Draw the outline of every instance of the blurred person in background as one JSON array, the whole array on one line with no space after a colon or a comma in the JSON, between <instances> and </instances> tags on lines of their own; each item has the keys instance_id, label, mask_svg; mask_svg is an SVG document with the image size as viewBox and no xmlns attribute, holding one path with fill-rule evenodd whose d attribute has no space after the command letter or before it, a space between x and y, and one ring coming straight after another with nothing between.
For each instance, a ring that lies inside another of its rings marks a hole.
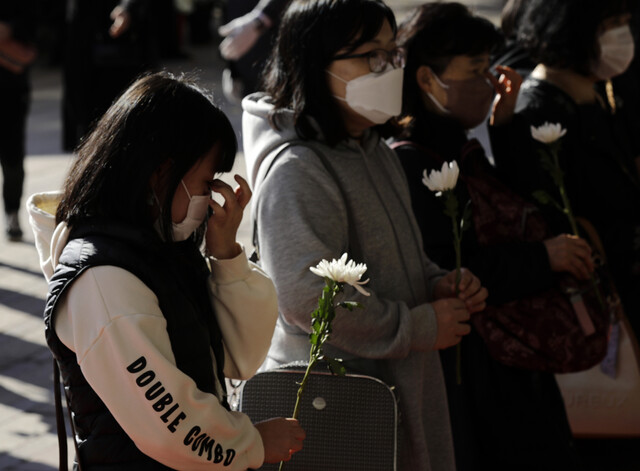
<instances>
[{"instance_id":1,"label":"blurred person in background","mask_svg":"<svg viewBox=\"0 0 640 471\"><path fill-rule=\"evenodd\" d=\"M189 40L193 45L209 44L213 38L213 33L211 27L211 23L213 19L214 11L217 7L219 0L194 0L193 10L188 17L189 33Z\"/></svg>"},{"instance_id":2,"label":"blurred person in background","mask_svg":"<svg viewBox=\"0 0 640 471\"><path fill-rule=\"evenodd\" d=\"M153 28L158 17L155 2L151 0L70 0L67 4L67 42L64 57L63 96L63 149L72 152L94 123L105 112L115 98L142 72L155 67L158 55Z\"/></svg>"},{"instance_id":3,"label":"blurred person in background","mask_svg":"<svg viewBox=\"0 0 640 471\"><path fill-rule=\"evenodd\" d=\"M290 0L261 0L257 2L253 0L237 0L227 5L225 15L228 22L219 28L218 33L224 38L219 47L221 57L229 62L223 72L222 83L224 94L230 102L238 102L245 96L259 90L260 79L267 59L271 53L281 17Z\"/></svg>"},{"instance_id":4,"label":"blurred person in background","mask_svg":"<svg viewBox=\"0 0 640 471\"><path fill-rule=\"evenodd\" d=\"M524 78L528 76L535 66L535 62L531 59L529 52L517 41L517 28L524 11L528 4L527 0L507 0L507 1L501 12L500 27L505 38L505 42L504 46L495 51L496 56L492 58L492 63L509 67L513 69Z\"/></svg>"},{"instance_id":5,"label":"blurred person in background","mask_svg":"<svg viewBox=\"0 0 640 471\"><path fill-rule=\"evenodd\" d=\"M19 212L25 175L24 164L26 141L26 125L30 102L30 89L29 66L35 58L35 49L33 45L36 31L34 20L35 0L1 0L0 5L0 162L3 177L2 192L5 216L5 230L8 241L20 241L23 235L19 221Z\"/></svg>"}]
</instances>

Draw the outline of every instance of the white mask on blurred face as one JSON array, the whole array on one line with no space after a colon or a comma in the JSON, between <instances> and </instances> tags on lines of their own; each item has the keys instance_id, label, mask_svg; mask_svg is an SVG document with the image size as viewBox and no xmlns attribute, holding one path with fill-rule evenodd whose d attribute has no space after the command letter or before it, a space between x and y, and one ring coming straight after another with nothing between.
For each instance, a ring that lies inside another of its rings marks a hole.
<instances>
[{"instance_id":1,"label":"white mask on blurred face","mask_svg":"<svg viewBox=\"0 0 640 471\"><path fill-rule=\"evenodd\" d=\"M327 73L346 84L346 98L335 96L338 100L345 101L349 107L375 124L383 124L391 118L400 114L402 110L402 93L404 72L403 68L390 68L389 70L379 73L370 73L348 81L328 71Z\"/></svg>"},{"instance_id":2,"label":"white mask on blurred face","mask_svg":"<svg viewBox=\"0 0 640 471\"><path fill-rule=\"evenodd\" d=\"M624 72L628 67L634 56L634 40L629 25L624 25L607 30L599 37L600 53L600 57L592 66L592 71L596 77L602 80L607 80Z\"/></svg>"},{"instance_id":3,"label":"white mask on blurred face","mask_svg":"<svg viewBox=\"0 0 640 471\"><path fill-rule=\"evenodd\" d=\"M186 215L184 220L178 223L173 223L172 228L174 241L184 241L202 224L206 217L209 206L210 195L190 195L184 181L181 181L182 186L189 197L189 203Z\"/></svg>"}]
</instances>

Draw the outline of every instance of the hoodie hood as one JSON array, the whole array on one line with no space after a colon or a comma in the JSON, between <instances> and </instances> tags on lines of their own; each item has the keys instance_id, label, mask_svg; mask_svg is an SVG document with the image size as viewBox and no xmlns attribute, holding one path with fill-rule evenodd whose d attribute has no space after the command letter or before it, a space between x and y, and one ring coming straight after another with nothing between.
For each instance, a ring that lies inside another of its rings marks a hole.
<instances>
[{"instance_id":1,"label":"hoodie hood","mask_svg":"<svg viewBox=\"0 0 640 471\"><path fill-rule=\"evenodd\" d=\"M47 283L53 274L63 249L67 243L69 235L69 228L66 223L61 223L56 226L55 219L56 210L62 195L62 191L54 191L34 194L27 200L27 209L29 217L29 222L34 234L36 248L39 256L40 266Z\"/></svg>"},{"instance_id":2,"label":"hoodie hood","mask_svg":"<svg viewBox=\"0 0 640 471\"><path fill-rule=\"evenodd\" d=\"M242 118L243 144L248 179L253 190L255 185L260 165L269 154L287 141L300 139L295 130L293 119L294 111L286 111L278 117L279 130L272 128L269 122L269 113L274 107L271 98L264 93L256 93L246 96L242 101L243 114Z\"/></svg>"},{"instance_id":3,"label":"hoodie hood","mask_svg":"<svg viewBox=\"0 0 640 471\"><path fill-rule=\"evenodd\" d=\"M274 129L269 122L269 114L274 107L271 97L263 92L259 92L247 96L242 100L243 115L242 119L243 145L248 178L253 192L257 191L256 184L261 165L269 155L273 154L276 149L291 141L303 140L297 133L294 122L294 112L290 110L284 110L278 114L278 129ZM320 126L311 118L309 123L317 130L317 135L312 140L316 146L325 148L335 155L369 154L379 145L380 137L374 128L366 129L361 140L350 138L340 142L334 147L328 147L324 141Z\"/></svg>"}]
</instances>

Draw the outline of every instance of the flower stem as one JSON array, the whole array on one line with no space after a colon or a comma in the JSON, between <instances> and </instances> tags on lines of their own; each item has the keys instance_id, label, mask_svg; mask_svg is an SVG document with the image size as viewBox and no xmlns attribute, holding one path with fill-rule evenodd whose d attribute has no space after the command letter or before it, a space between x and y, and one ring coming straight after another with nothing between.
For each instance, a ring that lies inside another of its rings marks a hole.
<instances>
[{"instance_id":1,"label":"flower stem","mask_svg":"<svg viewBox=\"0 0 640 471\"><path fill-rule=\"evenodd\" d=\"M576 221L575 220L568 196L567 196L564 184L561 184L559 189L563 202L564 207L564 211L569 221L572 231L575 236L579 236L579 233Z\"/></svg>"},{"instance_id":2,"label":"flower stem","mask_svg":"<svg viewBox=\"0 0 640 471\"><path fill-rule=\"evenodd\" d=\"M461 236L460 225L457 219L457 215L451 215L452 223L452 227L454 238L454 246L456 261L455 292L455 296L458 297L460 293L461 269ZM461 342L459 342L456 347L456 380L458 386L462 383L461 368ZM451 191L450 197L455 197Z\"/></svg>"},{"instance_id":3,"label":"flower stem","mask_svg":"<svg viewBox=\"0 0 640 471\"><path fill-rule=\"evenodd\" d=\"M455 290L456 297L460 294L459 286L461 279L461 239L458 221L457 222L457 217L452 217L452 226L454 238L454 247L456 262Z\"/></svg>"},{"instance_id":4,"label":"flower stem","mask_svg":"<svg viewBox=\"0 0 640 471\"><path fill-rule=\"evenodd\" d=\"M299 385L297 393L296 401L293 413L292 418L296 419L298 418L301 402L301 397L309 377L311 371L317 361L318 357L318 352L316 346L312 346L310 353L310 360L302 380ZM279 465L279 471L282 471L285 462L281 461Z\"/></svg>"},{"instance_id":5,"label":"flower stem","mask_svg":"<svg viewBox=\"0 0 640 471\"><path fill-rule=\"evenodd\" d=\"M461 356L461 340L456 346L456 383L458 386L462 384L461 363L462 363Z\"/></svg>"},{"instance_id":6,"label":"flower stem","mask_svg":"<svg viewBox=\"0 0 640 471\"><path fill-rule=\"evenodd\" d=\"M557 184L562 200L565 213L569 221L572 231L575 236L579 236L579 234L576 222L566 190L558 155L559 151L559 143L551 146L551 153L555 167L555 171L557 174Z\"/></svg>"},{"instance_id":7,"label":"flower stem","mask_svg":"<svg viewBox=\"0 0 640 471\"><path fill-rule=\"evenodd\" d=\"M298 418L301 401L302 394L309 378L309 375L311 370L315 364L317 360L317 356L313 356L310 361L298 389L296 401L294 408L293 415L292 413L292 418L296 419Z\"/></svg>"},{"instance_id":8,"label":"flower stem","mask_svg":"<svg viewBox=\"0 0 640 471\"><path fill-rule=\"evenodd\" d=\"M568 195L567 194L563 179L559 179L558 185L564 208L564 212L568 219L573 233L576 237L580 236L578 229L577 223L575 219ZM591 273L590 278L596 297L602 309L606 308L605 304L602 298L593 273ZM552 154L557 171L561 171L559 161L557 147L557 146L553 148Z\"/></svg>"},{"instance_id":9,"label":"flower stem","mask_svg":"<svg viewBox=\"0 0 640 471\"><path fill-rule=\"evenodd\" d=\"M326 278L326 283L329 290L324 290L319 301L319 309L322 315L320 323L317 328L314 326L315 341L311 346L309 356L309 362L302 380L299 384L292 418L297 419L300 411L302 394L310 377L310 373L317 362L322 356L322 347L329 335L331 322L333 320L334 312L333 302L336 295L341 290L341 285L333 280ZM278 471L282 471L285 462L281 460Z\"/></svg>"}]
</instances>

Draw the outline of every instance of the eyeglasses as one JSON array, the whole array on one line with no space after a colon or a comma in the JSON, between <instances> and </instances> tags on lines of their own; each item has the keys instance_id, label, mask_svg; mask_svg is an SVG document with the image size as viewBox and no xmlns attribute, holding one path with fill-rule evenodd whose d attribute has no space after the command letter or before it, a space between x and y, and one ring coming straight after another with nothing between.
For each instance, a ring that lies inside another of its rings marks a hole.
<instances>
[{"instance_id":1,"label":"eyeglasses","mask_svg":"<svg viewBox=\"0 0 640 471\"><path fill-rule=\"evenodd\" d=\"M390 64L395 68L404 68L406 61L406 50L400 46L390 51L383 49L376 49L360 54L346 54L335 56L332 60L340 60L358 58L367 58L370 70L372 73L381 73L386 69L388 64Z\"/></svg>"}]
</instances>

